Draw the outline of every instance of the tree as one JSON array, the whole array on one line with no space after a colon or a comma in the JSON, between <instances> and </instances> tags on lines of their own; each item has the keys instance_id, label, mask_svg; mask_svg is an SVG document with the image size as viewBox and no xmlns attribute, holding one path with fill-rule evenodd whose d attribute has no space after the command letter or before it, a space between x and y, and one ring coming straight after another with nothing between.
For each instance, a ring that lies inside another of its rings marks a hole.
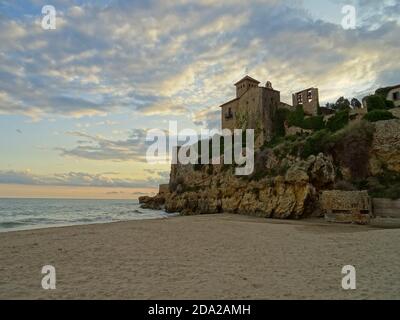
<instances>
[{"instance_id":1,"label":"tree","mask_svg":"<svg viewBox=\"0 0 400 320\"><path fill-rule=\"evenodd\" d=\"M354 97L351 101L351 106L354 108L361 108L362 106L361 102L357 99L355 98Z\"/></svg>"},{"instance_id":2,"label":"tree","mask_svg":"<svg viewBox=\"0 0 400 320\"><path fill-rule=\"evenodd\" d=\"M341 97L336 101L335 105L335 109L339 111L343 111L348 110L350 109L350 105L351 105L349 100L343 97Z\"/></svg>"},{"instance_id":3,"label":"tree","mask_svg":"<svg viewBox=\"0 0 400 320\"><path fill-rule=\"evenodd\" d=\"M325 107L328 109L335 109L335 104L333 103L328 103L330 102L326 103Z\"/></svg>"}]
</instances>

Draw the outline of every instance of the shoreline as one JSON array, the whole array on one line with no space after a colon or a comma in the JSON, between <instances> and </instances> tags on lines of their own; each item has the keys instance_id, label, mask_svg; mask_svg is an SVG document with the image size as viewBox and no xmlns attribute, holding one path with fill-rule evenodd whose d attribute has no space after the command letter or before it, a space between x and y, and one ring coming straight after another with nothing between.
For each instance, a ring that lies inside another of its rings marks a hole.
<instances>
[{"instance_id":1,"label":"shoreline","mask_svg":"<svg viewBox=\"0 0 400 320\"><path fill-rule=\"evenodd\" d=\"M25 227L18 228L0 229L0 234L4 234L22 232L43 230L52 229L72 228L76 227L85 226L92 226L108 224L127 223L129 222L151 220L161 220L174 218L179 217L189 217L191 216L183 216L178 213L169 213L171 214L165 212L166 216L144 218L115 221L95 222L84 223L62 224L46 225L34 227ZM296 219L259 218L247 215L224 213L219 213L217 214L212 214L192 215L191 217L198 216L220 216L224 215L229 216L234 216L253 219L261 219L268 223L275 224L309 224L325 226L330 226L337 225L351 227L373 228L378 229L389 229L384 226L375 227L371 225L360 225L345 223L336 223L336 224L327 222L322 218L309 218L294 220ZM148 210L147 208L142 210ZM395 226L394 229L398 229Z\"/></svg>"},{"instance_id":2,"label":"shoreline","mask_svg":"<svg viewBox=\"0 0 400 320\"><path fill-rule=\"evenodd\" d=\"M35 227L27 226L25 229L24 227L18 228L0 229L0 234L4 234L18 232L31 231L51 229L55 229L84 226L99 225L107 224L123 223L135 221L154 220L162 219L160 220L176 217L176 214L169 214L165 213L166 216L133 219L114 221L107 221L101 222L99 221L95 222L77 223L65 224L43 225Z\"/></svg>"},{"instance_id":3,"label":"shoreline","mask_svg":"<svg viewBox=\"0 0 400 320\"><path fill-rule=\"evenodd\" d=\"M400 258L397 252L400 239L400 229L381 229L362 226L329 224L319 220L282 221L236 215L218 214L219 215L178 216L165 219L140 220L6 232L0 234L0 299L7 299L400 299ZM357 268L357 291L344 291L341 287L341 267L351 264ZM41 268L45 265L54 265L57 273L57 289L48 291L41 289Z\"/></svg>"}]
</instances>

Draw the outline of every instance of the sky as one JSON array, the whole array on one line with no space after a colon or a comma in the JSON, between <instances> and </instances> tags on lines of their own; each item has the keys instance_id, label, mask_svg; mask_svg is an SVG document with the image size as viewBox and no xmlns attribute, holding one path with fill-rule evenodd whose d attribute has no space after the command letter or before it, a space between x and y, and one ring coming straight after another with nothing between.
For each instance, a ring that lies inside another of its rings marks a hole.
<instances>
[{"instance_id":1,"label":"sky","mask_svg":"<svg viewBox=\"0 0 400 320\"><path fill-rule=\"evenodd\" d=\"M400 84L399 54L400 50L400 0L296 0L290 1L268 0L178 0L174 1L156 0L99 0L8 1L0 0L0 197L132 198L156 192L158 184L168 182L170 164L151 164L146 162L146 133L151 129L168 130L169 120L178 121L180 129L218 128L220 116L218 106L235 96L234 83L248 74L262 82L271 81L275 90L280 90L282 101L291 103L291 93L314 86L319 88L321 103L334 102L341 96L362 98L379 87ZM42 29L43 5L53 5L56 10L56 30ZM343 29L342 22L345 15L342 10L345 5L355 6L356 24L352 29Z\"/></svg>"}]
</instances>

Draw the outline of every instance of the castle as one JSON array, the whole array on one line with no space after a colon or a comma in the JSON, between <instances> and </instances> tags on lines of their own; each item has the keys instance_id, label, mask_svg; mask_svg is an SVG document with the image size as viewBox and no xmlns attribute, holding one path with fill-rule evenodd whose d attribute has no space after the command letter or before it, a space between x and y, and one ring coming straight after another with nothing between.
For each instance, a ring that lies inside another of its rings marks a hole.
<instances>
[{"instance_id":1,"label":"castle","mask_svg":"<svg viewBox=\"0 0 400 320\"><path fill-rule=\"evenodd\" d=\"M303 104L306 115L317 115L319 104L318 89L313 88L296 93L293 97L293 106L288 105L280 101L280 91L274 90L270 81L268 81L265 86L259 86L260 82L248 76L246 76L235 84L236 90L236 98L225 103L220 106L221 110L222 129L227 129L231 130L238 129L255 129L255 146L259 147L273 138L274 132L273 122L275 118L277 110L282 107L292 109L298 105Z\"/></svg>"}]
</instances>

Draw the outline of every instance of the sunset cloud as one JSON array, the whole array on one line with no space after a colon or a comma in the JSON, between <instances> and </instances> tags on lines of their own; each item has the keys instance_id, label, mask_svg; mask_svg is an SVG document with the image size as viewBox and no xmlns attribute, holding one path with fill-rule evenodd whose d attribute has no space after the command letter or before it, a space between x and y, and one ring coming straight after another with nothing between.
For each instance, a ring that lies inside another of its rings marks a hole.
<instances>
[{"instance_id":1,"label":"sunset cloud","mask_svg":"<svg viewBox=\"0 0 400 320\"><path fill-rule=\"evenodd\" d=\"M168 176L144 170L153 168L145 165L146 133L148 129L168 130L168 120L178 121L180 128L220 128L220 105L235 96L234 83L247 73L264 83L269 80L280 93L282 101L291 103L291 93L314 86L319 88L321 104L335 101L342 96L361 98L378 88L400 83L398 57L400 46L400 0L323 0L319 1L241 0L193 0L163 1L93 0L51 1L57 11L57 29L48 31L41 29L41 7L49 3L39 0L11 1L0 1L0 132L1 138L0 182L33 185L59 183L85 185L154 185ZM113 169L134 164L138 167L132 175L146 172L145 181L104 175L103 165ZM355 30L344 30L341 25L341 7L348 4L356 6L357 26ZM92 169L98 173L81 174Z\"/></svg>"},{"instance_id":2,"label":"sunset cloud","mask_svg":"<svg viewBox=\"0 0 400 320\"><path fill-rule=\"evenodd\" d=\"M78 172L59 173L46 175L38 175L28 171L0 171L0 184L42 185L51 186L88 187L104 187L127 188L149 188L161 183L165 183L165 175L158 174L157 178L153 178L144 180L132 179L123 179L119 177L117 173L107 173L93 174Z\"/></svg>"},{"instance_id":3,"label":"sunset cloud","mask_svg":"<svg viewBox=\"0 0 400 320\"><path fill-rule=\"evenodd\" d=\"M169 112L180 116L187 110L198 111L227 98L229 84L247 72L257 75L262 81L271 80L287 99L293 90L316 84L321 88L322 98L328 100L344 94L353 95L393 80L393 69L398 69L393 53L398 50L400 29L398 15L399 1L380 2L363 0L356 2L362 23L356 31L344 31L341 26L320 20L316 21L298 4L284 1L255 1L250 3L206 0L202 1L182 1L171 4L152 0L145 6L131 1L113 1L107 6L91 1L67 5L61 1L56 3L63 23L54 33L41 30L38 21L40 17L40 2L28 2L32 14L17 17L11 13L12 3L4 2L5 13L0 19L0 39L4 48L0 57L0 76L3 80L0 86L0 92L6 92L8 96L0 95L0 112L22 114L31 117L42 117L54 114L76 117L103 115L122 109L138 110L149 116L163 115ZM13 9L23 13L24 7L17 7ZM348 79L355 83L349 88Z\"/></svg>"}]
</instances>

